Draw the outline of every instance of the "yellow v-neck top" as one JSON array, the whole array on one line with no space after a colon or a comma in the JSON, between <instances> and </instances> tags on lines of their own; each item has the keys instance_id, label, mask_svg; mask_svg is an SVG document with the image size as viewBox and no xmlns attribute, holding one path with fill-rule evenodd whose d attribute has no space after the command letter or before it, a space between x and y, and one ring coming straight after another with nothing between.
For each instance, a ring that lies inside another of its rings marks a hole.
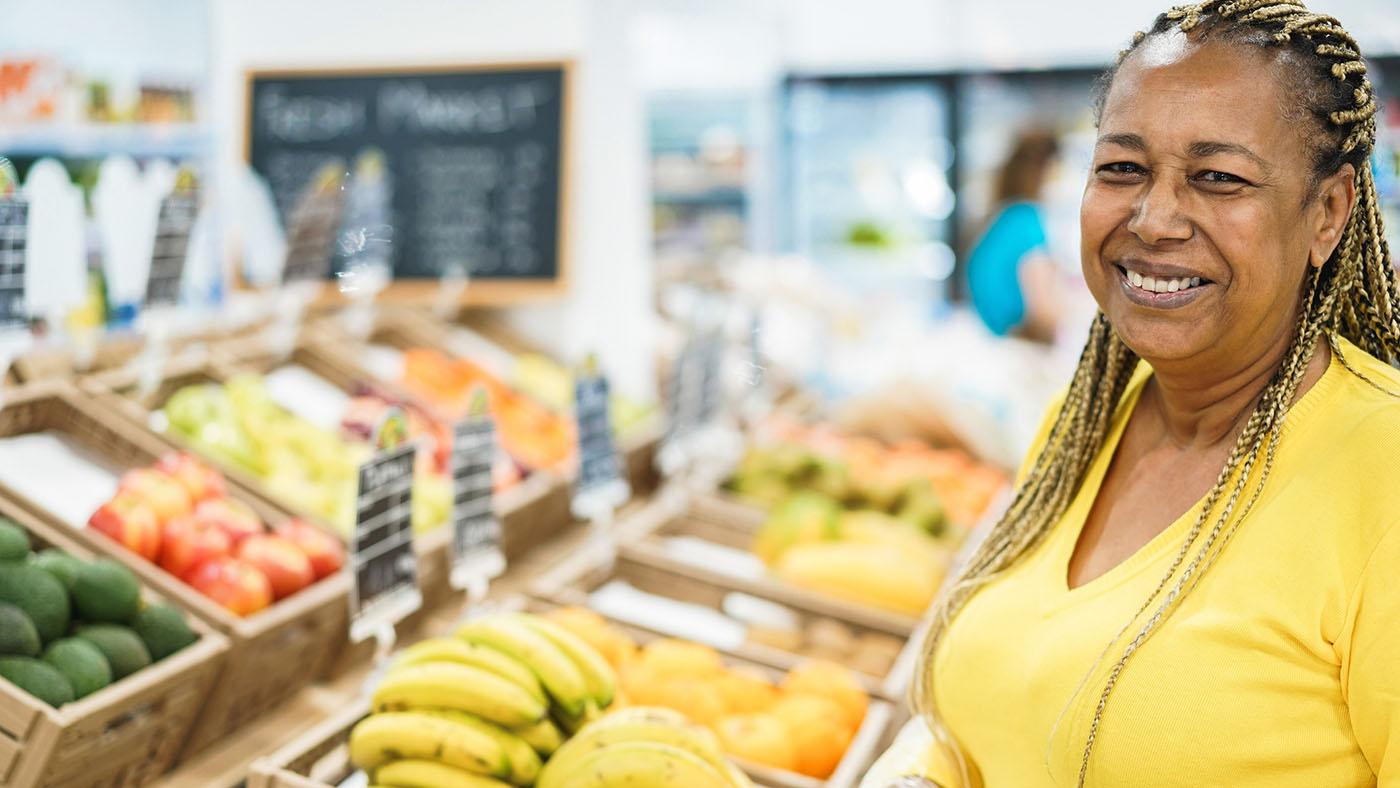
<instances>
[{"instance_id":1,"label":"yellow v-neck top","mask_svg":"<svg viewBox=\"0 0 1400 788\"><path fill-rule=\"evenodd\" d=\"M1352 786L1400 786L1400 527L1400 400L1364 382L1334 358L1323 376L1289 411L1266 489L1220 559L1128 663L1105 709L1086 784L1107 787L1346 788ZM1100 654L1158 584L1199 512L1200 502L1132 556L1105 574L1071 590L1066 581L1069 558L1150 369L1144 363L1125 394L1104 447L1062 520L1028 556L973 597L952 623L934 663L941 712L987 788L1075 786L1087 733L1106 675L1121 653L1123 641L1096 667ZM1380 386L1400 393L1400 373L1344 341L1345 359ZM939 769L927 776L954 787L953 776Z\"/></svg>"}]
</instances>

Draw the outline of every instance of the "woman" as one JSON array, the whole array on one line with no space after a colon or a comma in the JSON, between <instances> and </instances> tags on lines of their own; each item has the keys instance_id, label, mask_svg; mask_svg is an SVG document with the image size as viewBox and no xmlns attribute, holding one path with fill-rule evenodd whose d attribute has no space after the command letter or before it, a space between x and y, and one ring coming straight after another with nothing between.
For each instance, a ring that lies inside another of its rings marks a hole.
<instances>
[{"instance_id":1,"label":"woman","mask_svg":"<svg viewBox=\"0 0 1400 788\"><path fill-rule=\"evenodd\" d=\"M1058 142L1054 136L1045 131L1030 131L1019 135L997 178L995 201L998 211L977 243L968 260L968 285L973 306L986 327L999 336L1014 335L1035 341L1053 342L1060 312L1055 290L1055 265L1046 255L1046 232L1038 204L1051 169L1058 157Z\"/></svg>"},{"instance_id":2,"label":"woman","mask_svg":"<svg viewBox=\"0 0 1400 788\"><path fill-rule=\"evenodd\" d=\"M1176 8L1138 37L1106 79L1093 164L1081 208L1082 269L1101 310L1067 394L1048 416L1013 503L940 602L916 681L916 701L942 745L901 764L902 747L883 758L867 784L887 785L899 773L921 773L937 785L1036 788L1040 786L1356 786L1400 784L1400 377L1387 363L1400 353L1400 301L1367 160L1375 136L1375 103L1356 44L1335 20L1291 3L1244 0Z\"/></svg>"}]
</instances>

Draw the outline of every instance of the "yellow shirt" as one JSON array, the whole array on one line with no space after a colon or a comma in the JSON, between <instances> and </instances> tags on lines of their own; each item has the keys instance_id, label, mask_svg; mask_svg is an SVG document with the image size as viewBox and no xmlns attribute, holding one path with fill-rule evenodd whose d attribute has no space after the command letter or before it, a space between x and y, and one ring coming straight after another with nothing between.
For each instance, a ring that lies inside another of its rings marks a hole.
<instances>
[{"instance_id":1,"label":"yellow shirt","mask_svg":"<svg viewBox=\"0 0 1400 788\"><path fill-rule=\"evenodd\" d=\"M1088 772L1088 785L1116 787L1342 788L1373 785L1400 786L1400 527L1400 401L1363 382L1334 359L1322 378L1290 409L1266 489L1220 560L1128 663L1106 708ZM941 711L988 788L1075 786L1084 742L1107 672L1121 654L1122 642L1094 669L1101 652L1157 586L1199 511L1199 503L1144 547L1102 576L1071 590L1065 581L1069 559L1127 420L1151 371L1144 363L1124 396L1107 440L1065 516L1031 554L972 598L951 626L935 661ZM1343 341L1347 361L1385 388L1400 393L1400 373ZM956 782L948 773L928 774L950 787Z\"/></svg>"}]
</instances>

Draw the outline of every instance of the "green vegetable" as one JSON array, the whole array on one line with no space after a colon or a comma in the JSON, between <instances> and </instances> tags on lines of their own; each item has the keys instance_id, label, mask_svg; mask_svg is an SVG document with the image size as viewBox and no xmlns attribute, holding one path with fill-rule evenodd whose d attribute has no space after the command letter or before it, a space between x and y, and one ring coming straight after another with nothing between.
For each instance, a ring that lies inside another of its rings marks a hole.
<instances>
[{"instance_id":1,"label":"green vegetable","mask_svg":"<svg viewBox=\"0 0 1400 788\"><path fill-rule=\"evenodd\" d=\"M73 602L81 618L94 622L125 623L131 621L138 612L140 603L140 586L135 576L124 566L110 559L99 559L80 568L73 590Z\"/></svg>"},{"instance_id":2,"label":"green vegetable","mask_svg":"<svg viewBox=\"0 0 1400 788\"><path fill-rule=\"evenodd\" d=\"M44 702L56 708L75 699L75 692L68 680L56 668L39 660L30 657L0 656L0 676Z\"/></svg>"},{"instance_id":3,"label":"green vegetable","mask_svg":"<svg viewBox=\"0 0 1400 788\"><path fill-rule=\"evenodd\" d=\"M113 677L110 665L103 653L92 643L76 636L55 641L44 652L43 661L53 666L68 680L73 689L75 698L82 698L111 684Z\"/></svg>"},{"instance_id":4,"label":"green vegetable","mask_svg":"<svg viewBox=\"0 0 1400 788\"><path fill-rule=\"evenodd\" d=\"M188 625L182 613L169 605L153 605L139 612L132 623L132 627L147 647L151 657L158 661L194 643L198 638Z\"/></svg>"}]
</instances>

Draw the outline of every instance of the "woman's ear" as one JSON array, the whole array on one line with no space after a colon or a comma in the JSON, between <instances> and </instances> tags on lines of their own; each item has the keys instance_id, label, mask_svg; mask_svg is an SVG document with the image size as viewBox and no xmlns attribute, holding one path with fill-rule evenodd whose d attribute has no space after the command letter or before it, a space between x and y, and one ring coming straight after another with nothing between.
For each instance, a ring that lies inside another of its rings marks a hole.
<instances>
[{"instance_id":1,"label":"woman's ear","mask_svg":"<svg viewBox=\"0 0 1400 788\"><path fill-rule=\"evenodd\" d=\"M1317 221L1310 249L1309 263L1317 269L1325 264L1339 244L1356 201L1355 168L1348 162L1319 184L1317 196Z\"/></svg>"}]
</instances>

